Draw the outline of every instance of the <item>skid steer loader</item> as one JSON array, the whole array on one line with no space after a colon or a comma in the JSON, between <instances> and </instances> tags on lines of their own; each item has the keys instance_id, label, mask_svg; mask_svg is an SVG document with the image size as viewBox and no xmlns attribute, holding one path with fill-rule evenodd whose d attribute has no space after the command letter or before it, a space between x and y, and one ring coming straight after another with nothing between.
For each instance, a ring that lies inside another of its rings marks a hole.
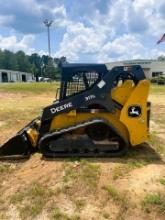
<instances>
[{"instance_id":1,"label":"skid steer loader","mask_svg":"<svg viewBox=\"0 0 165 220\"><path fill-rule=\"evenodd\" d=\"M116 157L124 155L128 150L129 146L139 145L147 140L149 136L149 127L150 105L147 101L149 90L149 81L147 80L141 67L137 65L129 66L118 66L113 68L109 71L104 64L66 64L61 67L62 71L61 84L59 91L59 98L50 105L44 108L41 116L35 119L27 125L12 138L7 141L4 145L0 147L0 158L28 158L33 152L40 152L45 157Z\"/></svg>"}]
</instances>

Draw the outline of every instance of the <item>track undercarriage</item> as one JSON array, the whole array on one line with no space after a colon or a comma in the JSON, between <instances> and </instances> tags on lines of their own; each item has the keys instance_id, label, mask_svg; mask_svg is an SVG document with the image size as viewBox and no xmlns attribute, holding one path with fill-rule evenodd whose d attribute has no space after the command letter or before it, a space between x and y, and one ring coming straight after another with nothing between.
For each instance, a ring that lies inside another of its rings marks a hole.
<instances>
[{"instance_id":1,"label":"track undercarriage","mask_svg":"<svg viewBox=\"0 0 165 220\"><path fill-rule=\"evenodd\" d=\"M39 147L43 156L52 158L55 157L111 157L122 156L127 152L128 148L128 143L120 136L114 133L111 129L103 120L96 119L87 122L83 122L74 126L46 134L39 142Z\"/></svg>"}]
</instances>

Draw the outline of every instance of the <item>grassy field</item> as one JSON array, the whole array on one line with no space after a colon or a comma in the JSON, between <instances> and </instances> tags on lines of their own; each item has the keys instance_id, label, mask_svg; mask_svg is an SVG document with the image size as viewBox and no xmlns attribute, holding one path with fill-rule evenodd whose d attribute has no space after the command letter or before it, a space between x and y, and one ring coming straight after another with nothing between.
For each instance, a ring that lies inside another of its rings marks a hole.
<instances>
[{"instance_id":1,"label":"grassy field","mask_svg":"<svg viewBox=\"0 0 165 220\"><path fill-rule=\"evenodd\" d=\"M45 93L49 93L53 92L54 93L56 88L59 86L59 83L45 83L39 82L41 83L9 83L11 84L5 83L0 85L0 92L5 92L22 93L31 93L36 94Z\"/></svg>"},{"instance_id":2,"label":"grassy field","mask_svg":"<svg viewBox=\"0 0 165 220\"><path fill-rule=\"evenodd\" d=\"M0 191L1 195L0 202L0 219L5 220L36 219L51 220L49 219L64 220L102 220L106 219L117 220L140 220L146 219L151 220L156 219L165 220L165 135L165 86L151 86L149 99L152 103L151 126L151 138L149 142L137 147L130 151L126 157L113 159L94 159L72 160L68 159L62 160L57 159L52 161L43 160L39 154L33 155L29 161L15 162L0 162ZM0 144L13 135L27 123L31 120L39 115L43 107L51 103L55 98L56 90L60 85L52 83L28 83L16 84L0 84Z\"/></svg>"}]
</instances>

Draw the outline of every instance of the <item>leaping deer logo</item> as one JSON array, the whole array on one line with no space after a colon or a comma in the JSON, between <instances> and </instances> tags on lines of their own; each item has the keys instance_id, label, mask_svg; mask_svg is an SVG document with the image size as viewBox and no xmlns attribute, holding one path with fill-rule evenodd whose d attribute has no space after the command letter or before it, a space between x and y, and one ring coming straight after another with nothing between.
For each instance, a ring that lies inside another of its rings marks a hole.
<instances>
[{"instance_id":1,"label":"leaping deer logo","mask_svg":"<svg viewBox=\"0 0 165 220\"><path fill-rule=\"evenodd\" d=\"M132 107L130 113L130 115L135 115L139 116L140 113L139 112L136 108L137 107Z\"/></svg>"}]
</instances>

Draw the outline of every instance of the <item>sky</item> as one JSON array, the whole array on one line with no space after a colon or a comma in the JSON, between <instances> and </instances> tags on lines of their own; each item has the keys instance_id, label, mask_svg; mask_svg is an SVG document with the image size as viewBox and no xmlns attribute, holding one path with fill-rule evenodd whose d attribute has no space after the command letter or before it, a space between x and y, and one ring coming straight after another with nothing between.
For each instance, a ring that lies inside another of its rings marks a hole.
<instances>
[{"instance_id":1,"label":"sky","mask_svg":"<svg viewBox=\"0 0 165 220\"><path fill-rule=\"evenodd\" d=\"M69 62L95 62L99 63L119 60L138 59L154 59L161 55L165 55L165 43L155 44L165 32L165 0L78 0L0 0L0 50L6 49L15 52L22 49L25 53L30 54L37 52L41 55L46 54L48 50L46 29L43 23L43 19L48 19L53 20L51 31L51 49L53 57L57 57L66 56Z\"/></svg>"}]
</instances>

